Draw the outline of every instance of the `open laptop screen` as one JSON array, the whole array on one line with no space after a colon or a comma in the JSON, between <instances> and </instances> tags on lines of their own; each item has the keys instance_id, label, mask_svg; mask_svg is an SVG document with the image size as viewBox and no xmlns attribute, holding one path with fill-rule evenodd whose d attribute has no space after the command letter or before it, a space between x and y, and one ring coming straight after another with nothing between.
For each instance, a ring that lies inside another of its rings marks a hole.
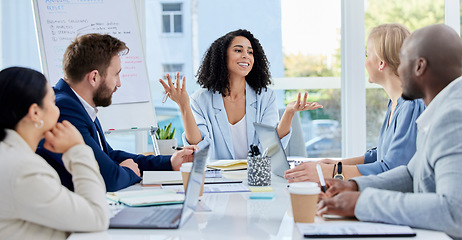
<instances>
[{"instance_id":1,"label":"open laptop screen","mask_svg":"<svg viewBox=\"0 0 462 240\"><path fill-rule=\"evenodd\" d=\"M186 193L184 203L179 205L168 205L144 207L127 207L123 209L116 215L110 219L110 228L145 229L174 229L183 225L192 214L196 208L205 171L205 166L207 161L208 151L208 147L200 150L194 154L194 159Z\"/></svg>"},{"instance_id":2,"label":"open laptop screen","mask_svg":"<svg viewBox=\"0 0 462 240\"><path fill-rule=\"evenodd\" d=\"M278 135L276 127L271 126L257 123L253 123L259 139L260 143L262 147L262 152L268 149L267 156L271 157L271 169L273 173L277 175L282 177L284 176L284 172L290 168L290 166L288 162L281 142Z\"/></svg>"}]
</instances>

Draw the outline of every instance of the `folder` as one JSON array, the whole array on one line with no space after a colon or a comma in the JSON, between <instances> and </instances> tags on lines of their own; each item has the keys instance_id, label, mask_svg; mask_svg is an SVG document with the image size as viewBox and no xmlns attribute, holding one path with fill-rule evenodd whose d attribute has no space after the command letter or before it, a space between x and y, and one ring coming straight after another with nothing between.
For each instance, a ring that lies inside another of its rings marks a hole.
<instances>
[{"instance_id":1,"label":"folder","mask_svg":"<svg viewBox=\"0 0 462 240\"><path fill-rule=\"evenodd\" d=\"M237 170L243 170L247 169L247 160L219 160L207 165L208 168L216 169L220 169L224 171Z\"/></svg>"}]
</instances>

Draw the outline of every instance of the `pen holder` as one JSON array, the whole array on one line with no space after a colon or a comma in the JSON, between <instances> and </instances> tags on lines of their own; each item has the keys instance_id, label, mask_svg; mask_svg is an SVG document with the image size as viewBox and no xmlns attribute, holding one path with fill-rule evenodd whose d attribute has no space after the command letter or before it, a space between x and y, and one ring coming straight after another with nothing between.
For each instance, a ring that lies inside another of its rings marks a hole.
<instances>
[{"instance_id":1,"label":"pen holder","mask_svg":"<svg viewBox=\"0 0 462 240\"><path fill-rule=\"evenodd\" d=\"M261 156L255 156L253 157L248 157L247 161L248 177L248 185L253 186L267 186L271 185L271 170L270 157L266 157L262 158Z\"/></svg>"}]
</instances>

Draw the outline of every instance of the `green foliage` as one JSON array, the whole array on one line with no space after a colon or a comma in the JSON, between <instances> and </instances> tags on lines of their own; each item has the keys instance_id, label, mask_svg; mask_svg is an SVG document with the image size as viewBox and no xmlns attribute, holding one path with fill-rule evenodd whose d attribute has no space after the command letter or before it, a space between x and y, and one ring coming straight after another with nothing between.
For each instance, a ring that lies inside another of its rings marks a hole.
<instances>
[{"instance_id":1,"label":"green foliage","mask_svg":"<svg viewBox=\"0 0 462 240\"><path fill-rule=\"evenodd\" d=\"M285 77L308 77L331 76L336 76L336 75L331 68L325 67L329 65L329 60L334 62L338 58L332 57L328 60L328 56L322 55L306 55L300 54L292 54L284 55Z\"/></svg>"},{"instance_id":2,"label":"green foliage","mask_svg":"<svg viewBox=\"0 0 462 240\"><path fill-rule=\"evenodd\" d=\"M404 25L412 31L431 24L444 23L444 0L409 0L405 1L401 0L368 0L366 5L365 14L365 25L367 33L375 26L386 23L399 23Z\"/></svg>"},{"instance_id":3,"label":"green foliage","mask_svg":"<svg viewBox=\"0 0 462 240\"><path fill-rule=\"evenodd\" d=\"M172 128L172 123L168 124L170 125L164 126L164 128L163 129L159 128L156 131L155 135L157 140L173 139L175 134L175 128Z\"/></svg>"}]
</instances>

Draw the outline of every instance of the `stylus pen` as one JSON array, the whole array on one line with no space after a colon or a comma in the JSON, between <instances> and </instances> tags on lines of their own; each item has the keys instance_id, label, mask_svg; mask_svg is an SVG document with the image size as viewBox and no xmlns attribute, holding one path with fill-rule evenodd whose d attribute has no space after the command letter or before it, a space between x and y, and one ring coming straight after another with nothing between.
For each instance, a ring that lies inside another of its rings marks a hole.
<instances>
[{"instance_id":1,"label":"stylus pen","mask_svg":"<svg viewBox=\"0 0 462 240\"><path fill-rule=\"evenodd\" d=\"M164 104L167 100L169 95L168 92L166 92L162 100L162 104Z\"/></svg>"},{"instance_id":2,"label":"stylus pen","mask_svg":"<svg viewBox=\"0 0 462 240\"><path fill-rule=\"evenodd\" d=\"M164 104L167 100L169 96L169 93L167 92L166 91L162 100L162 104ZM175 82L172 82L173 85L175 85Z\"/></svg>"},{"instance_id":3,"label":"stylus pen","mask_svg":"<svg viewBox=\"0 0 462 240\"><path fill-rule=\"evenodd\" d=\"M321 167L318 163L316 166L316 167L319 179L320 179L321 187L322 190L325 194L326 190L326 186L322 171Z\"/></svg>"}]
</instances>

